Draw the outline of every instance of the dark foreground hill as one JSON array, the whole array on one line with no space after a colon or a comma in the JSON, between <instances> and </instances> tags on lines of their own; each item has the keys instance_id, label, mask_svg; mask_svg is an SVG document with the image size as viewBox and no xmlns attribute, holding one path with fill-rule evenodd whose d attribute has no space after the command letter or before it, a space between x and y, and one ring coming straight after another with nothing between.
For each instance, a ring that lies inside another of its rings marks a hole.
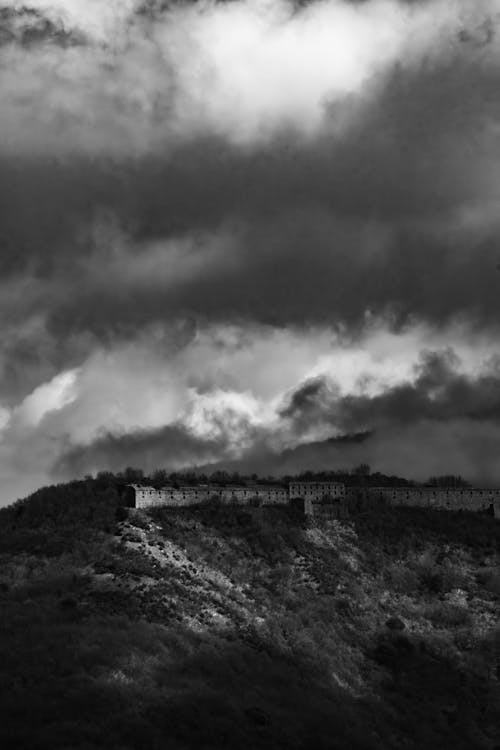
<instances>
[{"instance_id":1,"label":"dark foreground hill","mask_svg":"<svg viewBox=\"0 0 500 750\"><path fill-rule=\"evenodd\" d=\"M332 521L314 526L285 509L166 509L146 515L121 511L118 489L88 481L38 492L28 501L0 513L0 746L6 750L89 750L93 748L129 750L214 750L305 749L393 750L408 749L498 750L500 743L499 523L476 515L404 509L366 513L347 523Z\"/></svg>"}]
</instances>

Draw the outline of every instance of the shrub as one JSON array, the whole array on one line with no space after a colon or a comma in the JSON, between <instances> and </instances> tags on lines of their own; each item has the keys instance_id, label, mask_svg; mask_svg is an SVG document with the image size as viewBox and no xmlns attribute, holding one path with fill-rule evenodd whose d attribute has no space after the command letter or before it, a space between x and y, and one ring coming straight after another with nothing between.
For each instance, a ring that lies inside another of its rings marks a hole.
<instances>
[{"instance_id":1,"label":"shrub","mask_svg":"<svg viewBox=\"0 0 500 750\"><path fill-rule=\"evenodd\" d=\"M203 503L203 508L209 510L214 509L218 509L223 507L223 503L219 495L214 494Z\"/></svg>"},{"instance_id":2,"label":"shrub","mask_svg":"<svg viewBox=\"0 0 500 750\"><path fill-rule=\"evenodd\" d=\"M456 589L469 589L469 580L466 574L460 567L447 564L442 566L425 563L417 566L417 573L420 580L420 588L425 591L435 594L444 594Z\"/></svg>"},{"instance_id":3,"label":"shrub","mask_svg":"<svg viewBox=\"0 0 500 750\"><path fill-rule=\"evenodd\" d=\"M425 570L420 572L419 580L420 586L419 586L422 590L433 594L437 594L442 593L442 581L441 576L436 571Z\"/></svg>"},{"instance_id":4,"label":"shrub","mask_svg":"<svg viewBox=\"0 0 500 750\"><path fill-rule=\"evenodd\" d=\"M139 543L143 542L143 538L139 532L134 530L135 529L130 529L124 534L122 538L126 541L135 543Z\"/></svg>"},{"instance_id":5,"label":"shrub","mask_svg":"<svg viewBox=\"0 0 500 750\"><path fill-rule=\"evenodd\" d=\"M416 572L402 563L395 563L388 566L385 577L386 581L395 592L409 595L414 593L418 589L419 583L419 578Z\"/></svg>"},{"instance_id":6,"label":"shrub","mask_svg":"<svg viewBox=\"0 0 500 750\"><path fill-rule=\"evenodd\" d=\"M470 613L466 608L447 602L441 602L430 606L425 609L425 616L435 627L452 627L465 626L470 624L472 620Z\"/></svg>"},{"instance_id":7,"label":"shrub","mask_svg":"<svg viewBox=\"0 0 500 750\"><path fill-rule=\"evenodd\" d=\"M462 589L467 590L470 584L468 576L463 569L456 565L447 564L441 569L442 583L442 588L443 592L448 592L457 589Z\"/></svg>"},{"instance_id":8,"label":"shrub","mask_svg":"<svg viewBox=\"0 0 500 750\"><path fill-rule=\"evenodd\" d=\"M122 522L126 520L127 520L129 513L129 509L126 507L122 506L118 506L116 510L115 517L115 518L117 522Z\"/></svg>"},{"instance_id":9,"label":"shrub","mask_svg":"<svg viewBox=\"0 0 500 750\"><path fill-rule=\"evenodd\" d=\"M143 511L134 510L134 512L129 514L129 518L130 524L138 528L145 530L149 529L150 525L150 520L147 514Z\"/></svg>"},{"instance_id":10,"label":"shrub","mask_svg":"<svg viewBox=\"0 0 500 750\"><path fill-rule=\"evenodd\" d=\"M500 574L495 568L489 568L479 572L476 577L477 583L482 586L488 591L493 594L500 596Z\"/></svg>"}]
</instances>

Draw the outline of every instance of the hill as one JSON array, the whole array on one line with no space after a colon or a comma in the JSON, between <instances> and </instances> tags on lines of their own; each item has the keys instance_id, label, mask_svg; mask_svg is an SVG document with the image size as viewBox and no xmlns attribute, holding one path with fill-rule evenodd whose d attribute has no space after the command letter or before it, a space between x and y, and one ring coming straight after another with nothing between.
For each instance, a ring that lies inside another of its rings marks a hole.
<instances>
[{"instance_id":1,"label":"hill","mask_svg":"<svg viewBox=\"0 0 500 750\"><path fill-rule=\"evenodd\" d=\"M0 641L1 747L38 750L107 748L124 750L253 748L390 750L436 748L492 750L500 746L500 630L498 624L500 593L500 523L477 515L404 508L361 514L347 523L332 521L314 525L287 509L162 509L146 514L121 508L121 483L101 478L41 490L25 501L0 512Z\"/></svg>"}]
</instances>

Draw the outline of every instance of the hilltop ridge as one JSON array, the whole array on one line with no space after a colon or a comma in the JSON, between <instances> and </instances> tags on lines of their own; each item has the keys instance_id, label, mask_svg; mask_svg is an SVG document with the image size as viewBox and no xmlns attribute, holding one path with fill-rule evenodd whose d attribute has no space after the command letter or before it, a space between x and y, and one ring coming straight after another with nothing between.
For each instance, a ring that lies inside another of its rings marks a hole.
<instances>
[{"instance_id":1,"label":"hilltop ridge","mask_svg":"<svg viewBox=\"0 0 500 750\"><path fill-rule=\"evenodd\" d=\"M5 719L0 727L0 744L6 748L128 748L280 748L357 748L361 750L441 748L490 750L499 745L500 663L499 601L500 523L474 514L407 508L363 512L350 521L309 521L288 508L222 508L126 510L121 506L120 486L99 478L40 490L28 499L0 512L0 595L4 622L0 636L0 690Z\"/></svg>"}]
</instances>

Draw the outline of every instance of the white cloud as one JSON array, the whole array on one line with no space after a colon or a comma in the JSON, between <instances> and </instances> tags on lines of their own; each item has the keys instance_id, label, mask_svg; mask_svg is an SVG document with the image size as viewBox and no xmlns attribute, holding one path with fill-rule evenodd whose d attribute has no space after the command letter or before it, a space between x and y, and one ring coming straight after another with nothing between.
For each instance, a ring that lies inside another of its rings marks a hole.
<instances>
[{"instance_id":1,"label":"white cloud","mask_svg":"<svg viewBox=\"0 0 500 750\"><path fill-rule=\"evenodd\" d=\"M78 370L74 369L59 374L46 383L39 386L23 400L19 407L15 411L16 420L22 424L31 427L38 425L44 417L52 412L59 411L75 401L77 394L76 386Z\"/></svg>"},{"instance_id":2,"label":"white cloud","mask_svg":"<svg viewBox=\"0 0 500 750\"><path fill-rule=\"evenodd\" d=\"M327 102L360 90L369 77L399 54L406 32L407 18L395 3L378 2L361 11L354 6L338 2L323 2L310 5L299 14L293 14L287 2L249 2L219 5L216 11L210 5L208 11L183 13L178 15L179 23L163 27L163 38L169 43L180 36L179 63L175 67L187 110L198 111L201 123L242 142L252 140L256 134L270 132L283 125L294 126L307 133L315 132L322 119Z\"/></svg>"},{"instance_id":3,"label":"white cloud","mask_svg":"<svg viewBox=\"0 0 500 750\"><path fill-rule=\"evenodd\" d=\"M6 428L9 424L11 416L11 414L10 410L4 407L0 406L0 432Z\"/></svg>"},{"instance_id":4,"label":"white cloud","mask_svg":"<svg viewBox=\"0 0 500 750\"><path fill-rule=\"evenodd\" d=\"M134 341L97 349L77 368L66 370L39 386L12 411L10 421L3 426L0 443L0 470L9 480L0 502L10 502L18 494L50 480L50 468L69 445L88 444L108 431L120 435L177 424L183 425L195 438L222 440L230 445L227 457L238 457L264 436L268 445L277 450L310 440L325 438L335 432L327 416L298 437L279 412L293 391L308 378L325 376L338 382L341 393L381 392L386 388L412 379L422 351L428 349L441 350L451 345L461 360L461 371L472 375L488 372L492 355L500 355L500 347L488 337L475 339L473 333L458 325L437 333L420 324L398 334L388 330L384 321L375 321L363 340L353 342L329 328L283 329L253 325L207 325L190 334L182 325L151 328ZM19 476L19 490L15 490L15 474ZM26 484L28 477L33 477L33 485Z\"/></svg>"},{"instance_id":5,"label":"white cloud","mask_svg":"<svg viewBox=\"0 0 500 750\"><path fill-rule=\"evenodd\" d=\"M131 0L124 2L46 2L42 0L31 4L64 26L86 34L86 45L63 47L47 44L24 47L6 44L0 51L1 147L4 152L75 152L138 154L160 149L201 132L219 134L243 146L274 134L277 129L289 126L308 136L323 126L326 107L349 96L363 94L368 84L394 64L416 65L437 55L452 55L461 52L457 36L464 27L475 29L484 20L500 10L500 0L486 0L471 7L462 0L444 0L412 5L391 0L374 0L361 4L333 0L311 3L298 11L286 0L243 0L239 2L174 5L150 18L133 14L138 3ZM474 54L475 46L461 44L465 54ZM489 55L496 55L496 45L490 45ZM347 126L343 116L334 120Z\"/></svg>"}]
</instances>

